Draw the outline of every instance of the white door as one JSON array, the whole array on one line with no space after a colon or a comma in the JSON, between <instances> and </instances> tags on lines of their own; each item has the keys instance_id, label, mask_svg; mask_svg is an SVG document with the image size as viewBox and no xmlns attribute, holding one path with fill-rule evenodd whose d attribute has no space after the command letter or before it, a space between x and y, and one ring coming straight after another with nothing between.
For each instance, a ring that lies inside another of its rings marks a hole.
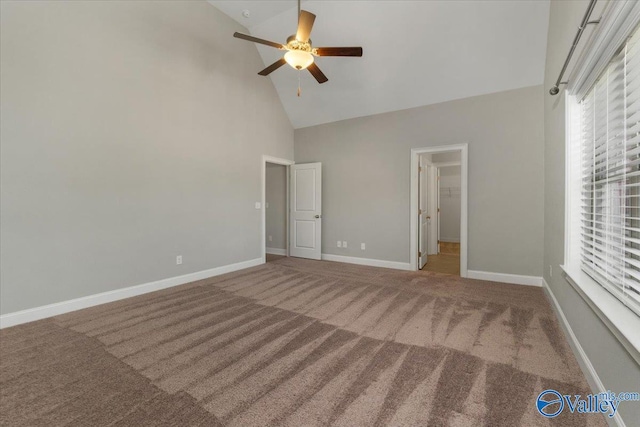
<instances>
[{"instance_id":1,"label":"white door","mask_svg":"<svg viewBox=\"0 0 640 427\"><path fill-rule=\"evenodd\" d=\"M422 269L427 262L427 244L429 220L428 209L428 199L427 195L428 191L427 180L427 174L426 165L424 159L420 156L419 165L418 192L419 192L419 207L418 218L419 224L418 228L419 232L418 240L419 244L418 261L419 269Z\"/></svg>"},{"instance_id":2,"label":"white door","mask_svg":"<svg viewBox=\"0 0 640 427\"><path fill-rule=\"evenodd\" d=\"M291 189L290 248L290 256L321 260L321 183L322 179L321 168L321 163L310 163L308 164L295 164L290 167L291 179Z\"/></svg>"}]
</instances>

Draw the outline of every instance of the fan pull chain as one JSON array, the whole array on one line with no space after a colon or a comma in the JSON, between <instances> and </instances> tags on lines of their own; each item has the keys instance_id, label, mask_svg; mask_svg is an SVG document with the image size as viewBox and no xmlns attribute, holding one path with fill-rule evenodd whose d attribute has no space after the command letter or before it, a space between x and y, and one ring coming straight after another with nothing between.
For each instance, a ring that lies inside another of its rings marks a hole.
<instances>
[{"instance_id":1,"label":"fan pull chain","mask_svg":"<svg viewBox=\"0 0 640 427\"><path fill-rule=\"evenodd\" d=\"M297 95L299 98L301 94L301 90L300 75L300 71L299 69L298 76L298 86Z\"/></svg>"}]
</instances>

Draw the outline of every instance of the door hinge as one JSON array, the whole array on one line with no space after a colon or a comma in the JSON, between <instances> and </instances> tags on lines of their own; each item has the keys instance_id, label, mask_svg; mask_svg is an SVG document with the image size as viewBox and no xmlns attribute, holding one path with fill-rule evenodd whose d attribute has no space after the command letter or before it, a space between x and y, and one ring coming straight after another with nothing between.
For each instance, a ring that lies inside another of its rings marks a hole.
<instances>
[{"instance_id":1,"label":"door hinge","mask_svg":"<svg viewBox=\"0 0 640 427\"><path fill-rule=\"evenodd\" d=\"M440 213L440 208L439 209L438 207L437 212Z\"/></svg>"},{"instance_id":2,"label":"door hinge","mask_svg":"<svg viewBox=\"0 0 640 427\"><path fill-rule=\"evenodd\" d=\"M422 210L420 208L418 211L419 216L420 215L422 214Z\"/></svg>"},{"instance_id":3,"label":"door hinge","mask_svg":"<svg viewBox=\"0 0 640 427\"><path fill-rule=\"evenodd\" d=\"M419 168L419 172L422 172L423 169L420 165Z\"/></svg>"},{"instance_id":4,"label":"door hinge","mask_svg":"<svg viewBox=\"0 0 640 427\"><path fill-rule=\"evenodd\" d=\"M421 254L420 250L418 254L421 259L422 256L422 252Z\"/></svg>"}]
</instances>

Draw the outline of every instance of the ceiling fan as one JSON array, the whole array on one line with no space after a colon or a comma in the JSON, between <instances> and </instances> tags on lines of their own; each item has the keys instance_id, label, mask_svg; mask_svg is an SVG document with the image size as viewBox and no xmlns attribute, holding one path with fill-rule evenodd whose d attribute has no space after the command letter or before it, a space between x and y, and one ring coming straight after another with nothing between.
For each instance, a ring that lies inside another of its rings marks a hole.
<instances>
[{"instance_id":1,"label":"ceiling fan","mask_svg":"<svg viewBox=\"0 0 640 427\"><path fill-rule=\"evenodd\" d=\"M234 33L234 37L273 47L282 50L286 50L284 57L270 65L258 73L259 75L266 76L279 68L286 63L298 70L307 69L320 84L327 82L328 78L324 74L314 62L314 56L340 56L361 57L363 52L362 47L323 47L313 48L310 35L316 16L308 11L300 10L300 0L298 0L298 24L297 33L288 37L285 45L236 32Z\"/></svg>"}]
</instances>

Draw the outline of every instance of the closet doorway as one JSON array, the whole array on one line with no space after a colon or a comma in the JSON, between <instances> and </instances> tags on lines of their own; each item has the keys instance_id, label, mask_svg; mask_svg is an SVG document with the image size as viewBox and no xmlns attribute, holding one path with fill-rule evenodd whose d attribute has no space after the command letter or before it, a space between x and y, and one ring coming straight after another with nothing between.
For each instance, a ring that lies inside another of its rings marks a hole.
<instances>
[{"instance_id":1,"label":"closet doorway","mask_svg":"<svg viewBox=\"0 0 640 427\"><path fill-rule=\"evenodd\" d=\"M261 203L256 203L256 208L262 208L262 262L274 261L283 257L289 256L289 237L288 233L289 223L289 183L290 167L295 162L288 160L262 155L262 196Z\"/></svg>"},{"instance_id":2,"label":"closet doorway","mask_svg":"<svg viewBox=\"0 0 640 427\"><path fill-rule=\"evenodd\" d=\"M411 223L411 233L412 267L416 270L428 271L465 277L467 273L467 183L468 160L466 144L441 147L432 147L412 150Z\"/></svg>"}]
</instances>

